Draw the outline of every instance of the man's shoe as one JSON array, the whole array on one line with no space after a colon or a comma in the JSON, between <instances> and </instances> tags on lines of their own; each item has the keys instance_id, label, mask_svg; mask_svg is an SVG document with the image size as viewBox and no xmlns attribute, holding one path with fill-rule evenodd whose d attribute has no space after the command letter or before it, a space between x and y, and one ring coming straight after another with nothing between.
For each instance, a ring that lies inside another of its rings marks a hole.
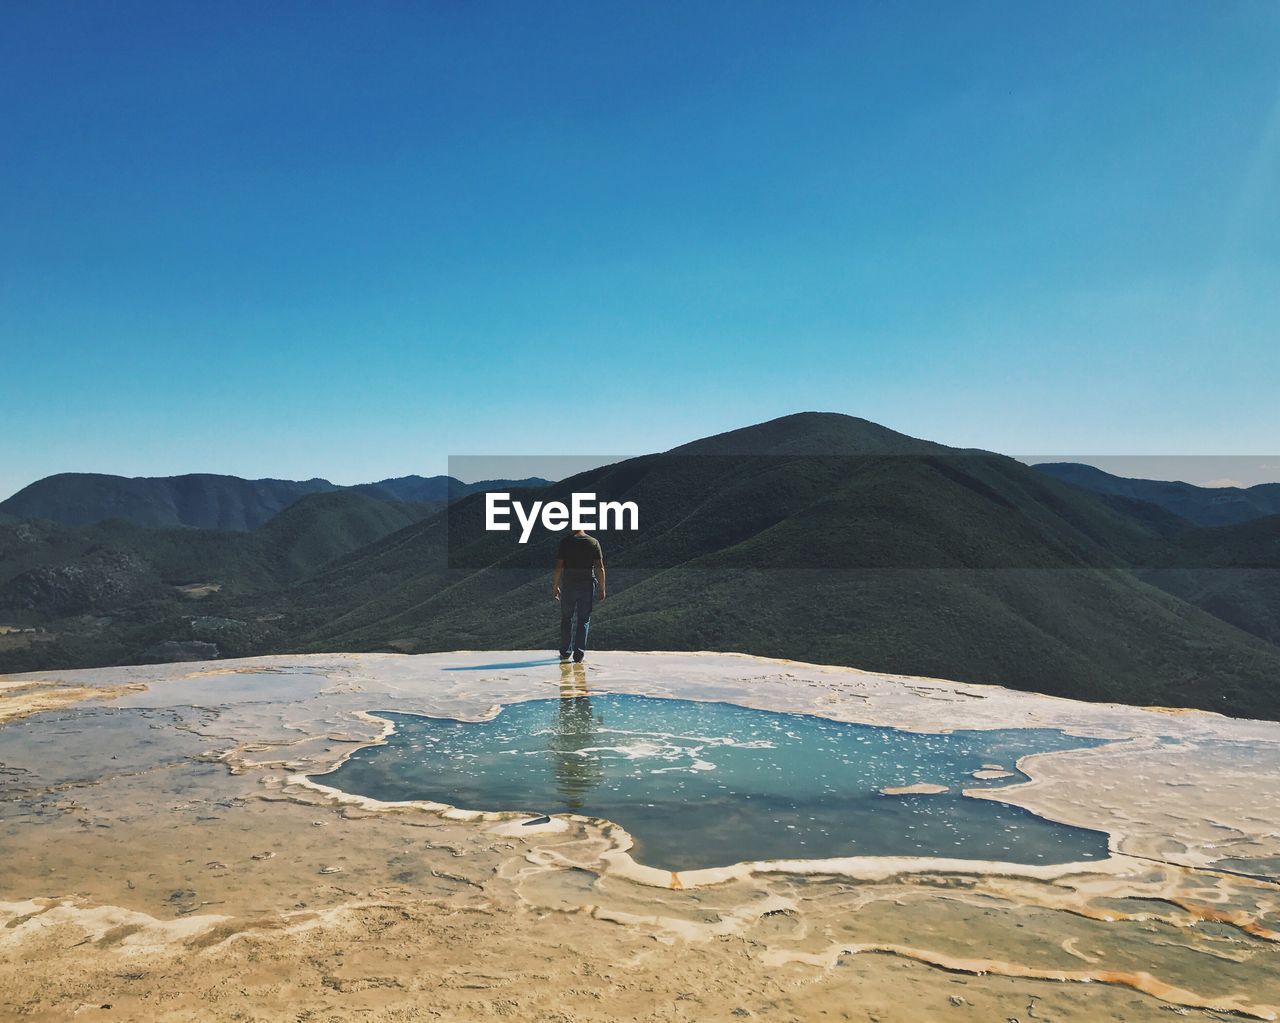
<instances>
[{"instance_id":1,"label":"man's shoe","mask_svg":"<svg viewBox=\"0 0 1280 1023\"><path fill-rule=\"evenodd\" d=\"M560 660L569 660L571 654L567 652L560 652L559 655Z\"/></svg>"},{"instance_id":2,"label":"man's shoe","mask_svg":"<svg viewBox=\"0 0 1280 1023\"><path fill-rule=\"evenodd\" d=\"M576 653L573 657L573 661L576 663L580 663L584 660L585 654L583 653Z\"/></svg>"}]
</instances>

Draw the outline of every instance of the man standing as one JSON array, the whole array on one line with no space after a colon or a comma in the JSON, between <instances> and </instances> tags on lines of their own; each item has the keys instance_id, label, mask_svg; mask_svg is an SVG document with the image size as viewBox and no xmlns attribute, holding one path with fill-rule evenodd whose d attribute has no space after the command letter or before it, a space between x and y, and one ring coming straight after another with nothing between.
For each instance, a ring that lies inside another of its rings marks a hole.
<instances>
[{"instance_id":1,"label":"man standing","mask_svg":"<svg viewBox=\"0 0 1280 1023\"><path fill-rule=\"evenodd\" d=\"M553 572L552 596L561 603L560 657L567 660L572 653L574 662L580 662L584 659L596 585L599 587L599 598L602 602L606 597L606 579L601 547L596 539L587 535L584 530L578 530L560 541ZM573 633L572 622L576 611L577 619L576 633ZM572 650L570 646L571 632L573 636Z\"/></svg>"}]
</instances>

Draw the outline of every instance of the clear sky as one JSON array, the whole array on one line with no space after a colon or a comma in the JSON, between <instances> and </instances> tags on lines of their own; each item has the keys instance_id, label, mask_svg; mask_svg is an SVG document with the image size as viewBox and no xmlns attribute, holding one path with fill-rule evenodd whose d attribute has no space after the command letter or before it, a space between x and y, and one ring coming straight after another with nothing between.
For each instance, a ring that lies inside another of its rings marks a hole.
<instances>
[{"instance_id":1,"label":"clear sky","mask_svg":"<svg viewBox=\"0 0 1280 1023\"><path fill-rule=\"evenodd\" d=\"M1005 451L1272 455L1280 441L1280 3L1260 2L752 3L76 3L51 1L0 5L0 496L58 470L154 475L193 471L349 481L444 470L450 453L641 453L801 409L851 412L920 437Z\"/></svg>"}]
</instances>

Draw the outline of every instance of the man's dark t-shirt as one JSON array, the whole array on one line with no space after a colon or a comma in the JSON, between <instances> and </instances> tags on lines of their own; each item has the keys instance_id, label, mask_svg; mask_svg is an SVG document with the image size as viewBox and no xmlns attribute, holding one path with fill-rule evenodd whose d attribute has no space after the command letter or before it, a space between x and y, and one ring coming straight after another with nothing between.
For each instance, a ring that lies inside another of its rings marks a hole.
<instances>
[{"instance_id":1,"label":"man's dark t-shirt","mask_svg":"<svg viewBox=\"0 0 1280 1023\"><path fill-rule=\"evenodd\" d=\"M564 573L566 580L582 581L593 578L593 567L596 561L602 559L601 547L595 538L588 536L577 537L571 534L560 541L556 557L564 562Z\"/></svg>"}]
</instances>

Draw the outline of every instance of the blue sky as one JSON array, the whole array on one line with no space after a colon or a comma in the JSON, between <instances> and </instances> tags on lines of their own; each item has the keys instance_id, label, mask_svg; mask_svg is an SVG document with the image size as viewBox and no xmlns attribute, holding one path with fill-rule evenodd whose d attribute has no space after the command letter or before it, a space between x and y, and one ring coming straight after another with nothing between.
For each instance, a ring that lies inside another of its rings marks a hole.
<instances>
[{"instance_id":1,"label":"blue sky","mask_svg":"<svg viewBox=\"0 0 1280 1023\"><path fill-rule=\"evenodd\" d=\"M0 175L0 494L58 470L150 475L202 471L348 482L444 469L449 454L640 453L805 408L851 412L921 437L1012 452L1275 454L1280 441L1280 4L1158 3L717 4L503 3L6 4L0 10L0 107L6 140Z\"/></svg>"}]
</instances>

